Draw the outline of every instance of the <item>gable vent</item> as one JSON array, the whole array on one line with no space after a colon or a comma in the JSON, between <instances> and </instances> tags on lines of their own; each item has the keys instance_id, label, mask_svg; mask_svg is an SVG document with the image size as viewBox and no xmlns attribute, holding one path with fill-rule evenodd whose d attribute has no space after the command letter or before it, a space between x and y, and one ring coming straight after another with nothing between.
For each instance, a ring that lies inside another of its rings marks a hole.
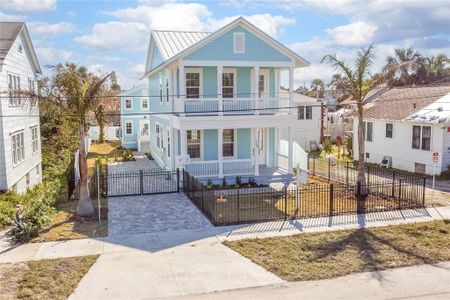
<instances>
[{"instance_id":1,"label":"gable vent","mask_svg":"<svg viewBox=\"0 0 450 300\"><path fill-rule=\"evenodd\" d=\"M234 53L245 53L245 33L241 32L235 32L234 35Z\"/></svg>"}]
</instances>

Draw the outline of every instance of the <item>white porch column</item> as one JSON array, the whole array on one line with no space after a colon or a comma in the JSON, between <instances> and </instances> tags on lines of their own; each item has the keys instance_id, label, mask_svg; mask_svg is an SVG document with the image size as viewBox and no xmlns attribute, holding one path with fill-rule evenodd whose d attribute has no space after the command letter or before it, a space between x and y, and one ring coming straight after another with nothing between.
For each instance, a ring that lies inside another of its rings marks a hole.
<instances>
[{"instance_id":1,"label":"white porch column","mask_svg":"<svg viewBox=\"0 0 450 300\"><path fill-rule=\"evenodd\" d=\"M221 129L218 129L218 155L219 173L219 178L223 178L224 177L223 172L223 129L219 128Z\"/></svg>"},{"instance_id":2,"label":"white porch column","mask_svg":"<svg viewBox=\"0 0 450 300\"><path fill-rule=\"evenodd\" d=\"M223 115L223 97L222 92L223 80L222 82L223 76L223 66L217 66L217 91L218 105L219 115Z\"/></svg>"},{"instance_id":3,"label":"white porch column","mask_svg":"<svg viewBox=\"0 0 450 300\"><path fill-rule=\"evenodd\" d=\"M293 105L293 97L294 79L294 69L295 68L291 67L289 69L289 107L292 107ZM292 109L287 110L290 112L291 112L295 111Z\"/></svg>"},{"instance_id":4,"label":"white porch column","mask_svg":"<svg viewBox=\"0 0 450 300\"><path fill-rule=\"evenodd\" d=\"M279 98L280 82L280 69L276 68L274 72L275 78L274 77L275 85L275 97L278 98ZM277 99L277 103L279 100L280 99Z\"/></svg>"},{"instance_id":5,"label":"white porch column","mask_svg":"<svg viewBox=\"0 0 450 300\"><path fill-rule=\"evenodd\" d=\"M288 173L292 174L293 164L293 138L292 127L288 127Z\"/></svg>"},{"instance_id":6,"label":"white porch column","mask_svg":"<svg viewBox=\"0 0 450 300\"><path fill-rule=\"evenodd\" d=\"M179 70L179 79L180 99L180 112L181 116L185 116L185 101L186 97L185 78L184 66L182 65L180 65Z\"/></svg>"},{"instance_id":7,"label":"white porch column","mask_svg":"<svg viewBox=\"0 0 450 300\"><path fill-rule=\"evenodd\" d=\"M260 103L259 102L259 70L260 70L259 66L254 66L254 77L253 91L253 96L255 104L254 108L256 109L255 112L255 114L259 114Z\"/></svg>"},{"instance_id":8,"label":"white porch column","mask_svg":"<svg viewBox=\"0 0 450 300\"><path fill-rule=\"evenodd\" d=\"M259 176L259 167L258 162L256 157L258 153L257 143L258 135L259 128L253 128L252 131L252 158L254 166L254 172L255 176Z\"/></svg>"},{"instance_id":9,"label":"white porch column","mask_svg":"<svg viewBox=\"0 0 450 300\"><path fill-rule=\"evenodd\" d=\"M187 131L183 129L180 129L180 135L181 139L180 143L181 155L183 156L187 155Z\"/></svg>"}]
</instances>

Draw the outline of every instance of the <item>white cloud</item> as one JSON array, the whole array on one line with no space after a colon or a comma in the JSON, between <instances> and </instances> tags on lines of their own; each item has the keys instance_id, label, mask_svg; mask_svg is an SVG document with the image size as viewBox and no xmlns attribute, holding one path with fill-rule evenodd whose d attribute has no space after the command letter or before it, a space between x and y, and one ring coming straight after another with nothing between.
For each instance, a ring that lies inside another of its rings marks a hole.
<instances>
[{"instance_id":1,"label":"white cloud","mask_svg":"<svg viewBox=\"0 0 450 300\"><path fill-rule=\"evenodd\" d=\"M31 13L45 11L52 10L56 9L56 0L3 0L1 7L2 9L12 11L24 13Z\"/></svg>"},{"instance_id":2,"label":"white cloud","mask_svg":"<svg viewBox=\"0 0 450 300\"><path fill-rule=\"evenodd\" d=\"M347 25L339 26L334 28L325 30L328 34L332 36L334 40L338 45L349 46L366 46L373 42L377 27L368 23L362 21L358 21Z\"/></svg>"},{"instance_id":3,"label":"white cloud","mask_svg":"<svg viewBox=\"0 0 450 300\"><path fill-rule=\"evenodd\" d=\"M145 65L143 64L135 64L137 65L133 65L129 70L129 73L136 76L136 77L140 77L144 75L145 69Z\"/></svg>"},{"instance_id":4,"label":"white cloud","mask_svg":"<svg viewBox=\"0 0 450 300\"><path fill-rule=\"evenodd\" d=\"M43 35L51 35L55 36L60 34L73 32L76 28L77 27L73 24L68 22L63 22L51 24L49 24L45 22L31 22L27 24L27 25L31 32L36 34Z\"/></svg>"},{"instance_id":5,"label":"white cloud","mask_svg":"<svg viewBox=\"0 0 450 300\"><path fill-rule=\"evenodd\" d=\"M3 22L12 22L23 21L25 17L17 15L12 15L6 14L0 11L0 20Z\"/></svg>"},{"instance_id":6,"label":"white cloud","mask_svg":"<svg viewBox=\"0 0 450 300\"><path fill-rule=\"evenodd\" d=\"M145 25L138 23L121 22L113 21L112 22L96 24L93 29L92 34L76 37L75 40L88 48L94 48L100 50L126 50L132 52L144 51L148 45L149 31Z\"/></svg>"},{"instance_id":7,"label":"white cloud","mask_svg":"<svg viewBox=\"0 0 450 300\"><path fill-rule=\"evenodd\" d=\"M92 73L96 73L98 74L102 73L103 69L105 68L103 64L94 64L92 65L91 65L87 67L88 71Z\"/></svg>"},{"instance_id":8,"label":"white cloud","mask_svg":"<svg viewBox=\"0 0 450 300\"><path fill-rule=\"evenodd\" d=\"M50 47L46 48L37 48L35 49L37 54L37 56L41 64L55 64L67 62L72 56L74 52L68 50Z\"/></svg>"}]
</instances>

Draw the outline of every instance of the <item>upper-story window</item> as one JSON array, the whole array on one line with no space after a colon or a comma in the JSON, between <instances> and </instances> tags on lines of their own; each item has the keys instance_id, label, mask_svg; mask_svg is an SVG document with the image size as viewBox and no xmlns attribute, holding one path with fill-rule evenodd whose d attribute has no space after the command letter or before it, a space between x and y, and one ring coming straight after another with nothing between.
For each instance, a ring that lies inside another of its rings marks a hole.
<instances>
[{"instance_id":1,"label":"upper-story window","mask_svg":"<svg viewBox=\"0 0 450 300\"><path fill-rule=\"evenodd\" d=\"M187 133L187 152L189 155L191 159L200 158L201 156L201 139L200 130L188 130Z\"/></svg>"},{"instance_id":2,"label":"upper-story window","mask_svg":"<svg viewBox=\"0 0 450 300\"><path fill-rule=\"evenodd\" d=\"M199 98L200 96L200 73L198 72L189 72L187 73L186 74L186 98Z\"/></svg>"},{"instance_id":3,"label":"upper-story window","mask_svg":"<svg viewBox=\"0 0 450 300\"><path fill-rule=\"evenodd\" d=\"M299 106L298 109L298 119L301 120L308 119L312 119L312 106Z\"/></svg>"},{"instance_id":4,"label":"upper-story window","mask_svg":"<svg viewBox=\"0 0 450 300\"><path fill-rule=\"evenodd\" d=\"M132 135L133 133L133 123L131 121L127 121L125 124L125 133L128 135Z\"/></svg>"},{"instance_id":5,"label":"upper-story window","mask_svg":"<svg viewBox=\"0 0 450 300\"><path fill-rule=\"evenodd\" d=\"M12 136L12 157L13 165L16 165L25 160L24 138L24 133L25 132L22 131L15 133Z\"/></svg>"},{"instance_id":6,"label":"upper-story window","mask_svg":"<svg viewBox=\"0 0 450 300\"><path fill-rule=\"evenodd\" d=\"M170 133L170 129L167 129L167 157L170 157L171 155L171 144Z\"/></svg>"},{"instance_id":7,"label":"upper-story window","mask_svg":"<svg viewBox=\"0 0 450 300\"><path fill-rule=\"evenodd\" d=\"M234 53L245 53L245 33L243 32L235 32L234 35Z\"/></svg>"},{"instance_id":8,"label":"upper-story window","mask_svg":"<svg viewBox=\"0 0 450 300\"><path fill-rule=\"evenodd\" d=\"M156 143L158 149L162 148L161 135L161 126L158 124L157 123L155 127L156 137Z\"/></svg>"},{"instance_id":9,"label":"upper-story window","mask_svg":"<svg viewBox=\"0 0 450 300\"><path fill-rule=\"evenodd\" d=\"M20 88L20 77L12 74L8 74L8 78L9 98L9 105L12 106L20 106L21 102L21 95L19 94Z\"/></svg>"},{"instance_id":10,"label":"upper-story window","mask_svg":"<svg viewBox=\"0 0 450 300\"><path fill-rule=\"evenodd\" d=\"M146 98L141 98L141 108L144 109L148 109L148 99Z\"/></svg>"},{"instance_id":11,"label":"upper-story window","mask_svg":"<svg viewBox=\"0 0 450 300\"><path fill-rule=\"evenodd\" d=\"M130 99L125 99L125 109L132 109L132 100Z\"/></svg>"},{"instance_id":12,"label":"upper-story window","mask_svg":"<svg viewBox=\"0 0 450 300\"><path fill-rule=\"evenodd\" d=\"M32 140L32 150L33 154L38 152L39 148L39 144L38 137L39 137L38 132L38 128L39 127L35 126L31 128Z\"/></svg>"},{"instance_id":13,"label":"upper-story window","mask_svg":"<svg viewBox=\"0 0 450 300\"><path fill-rule=\"evenodd\" d=\"M386 126L385 129L385 137L388 138L392 138L393 136L393 124L391 123L386 123L385 126Z\"/></svg>"},{"instance_id":14,"label":"upper-story window","mask_svg":"<svg viewBox=\"0 0 450 300\"><path fill-rule=\"evenodd\" d=\"M170 80L166 79L166 102L169 103L169 81Z\"/></svg>"},{"instance_id":15,"label":"upper-story window","mask_svg":"<svg viewBox=\"0 0 450 300\"><path fill-rule=\"evenodd\" d=\"M225 98L233 98L234 94L234 80L235 82L234 73L232 72L224 72L222 75L222 97Z\"/></svg>"},{"instance_id":16,"label":"upper-story window","mask_svg":"<svg viewBox=\"0 0 450 300\"><path fill-rule=\"evenodd\" d=\"M163 94L162 79L162 75L163 74L159 73L159 91L160 103L164 102L163 101Z\"/></svg>"}]
</instances>

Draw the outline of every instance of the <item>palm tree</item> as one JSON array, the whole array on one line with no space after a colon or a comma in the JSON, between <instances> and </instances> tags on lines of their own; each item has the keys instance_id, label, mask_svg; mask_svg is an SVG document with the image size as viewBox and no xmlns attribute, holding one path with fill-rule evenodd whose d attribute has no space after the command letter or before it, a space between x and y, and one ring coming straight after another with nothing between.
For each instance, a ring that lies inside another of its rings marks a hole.
<instances>
[{"instance_id":1,"label":"palm tree","mask_svg":"<svg viewBox=\"0 0 450 300\"><path fill-rule=\"evenodd\" d=\"M446 54L439 54L435 56L427 57L425 60L425 66L427 77L427 81L429 82L433 82L441 80L446 78L450 76L450 70L448 67L449 63L450 65L450 60Z\"/></svg>"},{"instance_id":2,"label":"palm tree","mask_svg":"<svg viewBox=\"0 0 450 300\"><path fill-rule=\"evenodd\" d=\"M395 56L388 56L386 65L382 68L384 73L388 74L389 78L388 84L391 86L412 85L413 84L422 83L425 79L424 57L418 51L414 51L411 47L407 49L395 49Z\"/></svg>"},{"instance_id":3,"label":"palm tree","mask_svg":"<svg viewBox=\"0 0 450 300\"><path fill-rule=\"evenodd\" d=\"M88 182L88 175L86 145L85 141L87 136L86 115L90 112L95 111L105 83L111 74L99 76L89 73L85 67L78 67L74 64L59 65L54 67L55 75L52 81L52 93L57 95L57 101L64 109L68 113L72 116L79 127L79 144L80 148L79 153L80 187L80 197L77 208L77 214L80 216L89 216L94 213L94 209L92 201L90 197Z\"/></svg>"},{"instance_id":4,"label":"palm tree","mask_svg":"<svg viewBox=\"0 0 450 300\"><path fill-rule=\"evenodd\" d=\"M348 91L356 102L357 103L358 121L358 160L358 173L357 180L360 184L365 185L365 147L364 142L365 138L363 118L363 102L368 93L381 83L383 77L372 75L370 70L375 58L373 45L371 45L366 49L361 49L357 54L353 67L349 66L345 61L338 59L335 54L331 55L332 54L325 55L322 59L322 63L326 63L335 68L337 72L343 76L342 79L348 82L349 87Z\"/></svg>"}]
</instances>

